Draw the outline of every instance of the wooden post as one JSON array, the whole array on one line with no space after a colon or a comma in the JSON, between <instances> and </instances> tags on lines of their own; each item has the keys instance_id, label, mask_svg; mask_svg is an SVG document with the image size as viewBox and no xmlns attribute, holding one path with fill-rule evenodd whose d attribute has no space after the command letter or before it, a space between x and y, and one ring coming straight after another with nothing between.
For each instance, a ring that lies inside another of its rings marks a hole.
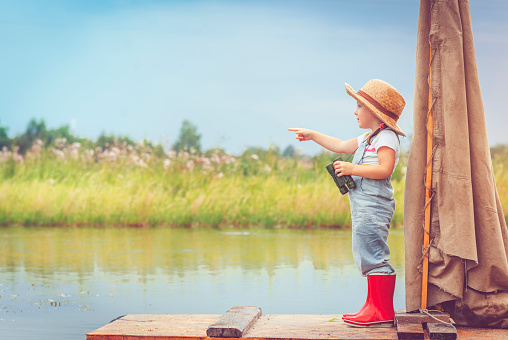
<instances>
[{"instance_id":1,"label":"wooden post","mask_svg":"<svg viewBox=\"0 0 508 340\"><path fill-rule=\"evenodd\" d=\"M424 251L422 271L422 284L421 305L421 309L423 310L427 309L428 276L429 251L430 235L431 205L431 198L432 194L431 190L432 182L432 168L433 146L433 128L432 107L433 103L432 92L432 69L431 65L432 57L432 49L430 46L429 61L429 85L428 108L427 131L428 129L427 140L427 161L425 185L426 187L424 220L424 234L423 251Z\"/></svg>"}]
</instances>

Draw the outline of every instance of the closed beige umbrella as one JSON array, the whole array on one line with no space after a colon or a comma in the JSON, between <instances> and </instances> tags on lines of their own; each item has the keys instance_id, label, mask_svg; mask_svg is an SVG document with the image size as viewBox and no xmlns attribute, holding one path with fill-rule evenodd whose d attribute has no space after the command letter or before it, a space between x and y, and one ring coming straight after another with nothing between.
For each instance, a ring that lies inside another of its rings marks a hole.
<instances>
[{"instance_id":1,"label":"closed beige umbrella","mask_svg":"<svg viewBox=\"0 0 508 340\"><path fill-rule=\"evenodd\" d=\"M459 325L508 328L508 231L495 184L476 63L469 5L468 1L454 0L433 1L421 0L418 25L414 107L414 130L406 178L404 214L405 246L406 310L411 311L441 305ZM427 169L429 169L429 199L427 227L425 221L426 191L425 182ZM425 258L428 254L428 285L422 274ZM430 229L428 252L424 246L425 229ZM429 110L432 114L428 128Z\"/></svg>"}]
</instances>

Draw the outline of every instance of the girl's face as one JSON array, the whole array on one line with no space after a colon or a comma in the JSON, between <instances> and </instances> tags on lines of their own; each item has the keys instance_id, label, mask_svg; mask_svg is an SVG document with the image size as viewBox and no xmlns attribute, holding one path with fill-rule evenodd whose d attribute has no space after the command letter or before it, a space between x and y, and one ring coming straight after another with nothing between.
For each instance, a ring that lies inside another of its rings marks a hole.
<instances>
[{"instance_id":1,"label":"girl's face","mask_svg":"<svg viewBox=\"0 0 508 340\"><path fill-rule=\"evenodd\" d=\"M373 131L378 128L381 123L381 121L371 112L369 108L364 105L359 101L357 101L357 107L354 113L357 119L360 128L365 129L370 129Z\"/></svg>"}]
</instances>

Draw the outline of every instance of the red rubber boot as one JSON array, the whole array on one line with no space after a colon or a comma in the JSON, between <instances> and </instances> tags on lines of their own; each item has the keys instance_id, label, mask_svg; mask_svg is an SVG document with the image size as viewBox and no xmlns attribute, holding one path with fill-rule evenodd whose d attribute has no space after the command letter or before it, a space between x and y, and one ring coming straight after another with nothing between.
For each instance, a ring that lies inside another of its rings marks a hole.
<instances>
[{"instance_id":1,"label":"red rubber boot","mask_svg":"<svg viewBox=\"0 0 508 340\"><path fill-rule=\"evenodd\" d=\"M386 275L371 274L373 275L369 275L370 299L366 308L356 316L344 318L344 322L351 326L362 327L392 327L394 318L393 298L396 278L396 274Z\"/></svg>"},{"instance_id":2,"label":"red rubber boot","mask_svg":"<svg viewBox=\"0 0 508 340\"><path fill-rule=\"evenodd\" d=\"M367 276L368 289L366 301L362 308L357 312L352 314L343 314L342 319L349 318L356 316L362 312L368 306L370 297L370 286L369 277L371 276Z\"/></svg>"}]
</instances>

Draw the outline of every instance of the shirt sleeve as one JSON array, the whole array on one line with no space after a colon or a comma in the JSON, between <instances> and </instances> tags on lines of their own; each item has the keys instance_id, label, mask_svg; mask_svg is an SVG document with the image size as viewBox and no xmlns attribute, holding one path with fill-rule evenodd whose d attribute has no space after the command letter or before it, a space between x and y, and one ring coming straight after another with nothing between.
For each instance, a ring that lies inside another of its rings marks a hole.
<instances>
[{"instance_id":1,"label":"shirt sleeve","mask_svg":"<svg viewBox=\"0 0 508 340\"><path fill-rule=\"evenodd\" d=\"M399 140L397 136L393 131L387 130L386 131L382 131L380 132L376 141L376 150L384 146L388 147L392 149L398 154L400 149L400 144Z\"/></svg>"}]
</instances>

